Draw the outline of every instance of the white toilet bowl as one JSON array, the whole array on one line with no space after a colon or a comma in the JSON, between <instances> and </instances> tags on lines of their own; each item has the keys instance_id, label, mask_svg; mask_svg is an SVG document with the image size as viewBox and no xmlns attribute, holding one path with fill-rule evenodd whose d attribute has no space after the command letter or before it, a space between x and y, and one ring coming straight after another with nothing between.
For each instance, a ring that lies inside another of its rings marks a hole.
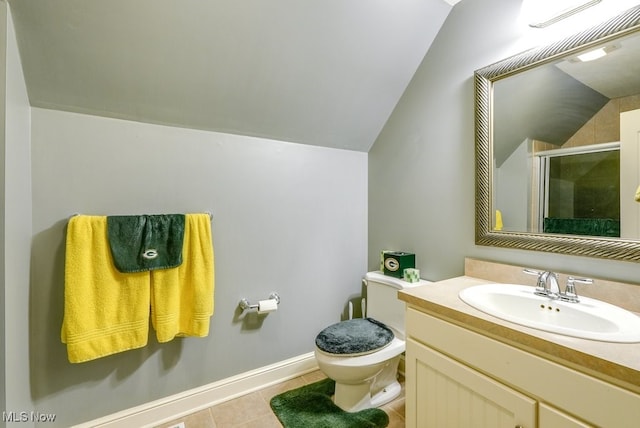
<instances>
[{"instance_id":1,"label":"white toilet bowl","mask_svg":"<svg viewBox=\"0 0 640 428\"><path fill-rule=\"evenodd\" d=\"M397 372L400 356L405 351L405 342L395 336L390 343L381 349L369 353L352 355L343 355L329 354L316 347L315 356L321 371L336 382L336 387L334 399L335 404L345 411L354 412L362 409L381 406L397 397L401 391L401 387L397 379Z\"/></svg>"}]
</instances>

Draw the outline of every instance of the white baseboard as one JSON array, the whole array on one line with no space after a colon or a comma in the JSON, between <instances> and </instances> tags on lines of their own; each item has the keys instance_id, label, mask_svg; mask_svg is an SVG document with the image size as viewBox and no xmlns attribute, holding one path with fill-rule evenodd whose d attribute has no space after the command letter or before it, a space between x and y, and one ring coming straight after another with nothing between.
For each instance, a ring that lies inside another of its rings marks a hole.
<instances>
[{"instance_id":1,"label":"white baseboard","mask_svg":"<svg viewBox=\"0 0 640 428\"><path fill-rule=\"evenodd\" d=\"M272 385L291 379L318 369L314 353L309 353L215 382L148 403L125 410L75 426L77 428L91 428L98 427L102 428L129 427L153 427L161 424Z\"/></svg>"}]
</instances>

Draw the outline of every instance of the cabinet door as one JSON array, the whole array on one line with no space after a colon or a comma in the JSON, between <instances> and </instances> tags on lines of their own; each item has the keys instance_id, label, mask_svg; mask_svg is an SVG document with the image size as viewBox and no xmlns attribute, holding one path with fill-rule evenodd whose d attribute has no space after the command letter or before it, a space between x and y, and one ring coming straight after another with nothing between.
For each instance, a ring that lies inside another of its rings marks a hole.
<instances>
[{"instance_id":1,"label":"cabinet door","mask_svg":"<svg viewBox=\"0 0 640 428\"><path fill-rule=\"evenodd\" d=\"M496 381L485 375L409 338L406 347L406 420L408 428L438 428L461 427L488 428L513 428L519 426L525 428L534 428L536 423L536 401Z\"/></svg>"},{"instance_id":2,"label":"cabinet door","mask_svg":"<svg viewBox=\"0 0 640 428\"><path fill-rule=\"evenodd\" d=\"M543 403L539 403L539 428L592 428L595 426L587 424L576 419L557 409Z\"/></svg>"}]
</instances>

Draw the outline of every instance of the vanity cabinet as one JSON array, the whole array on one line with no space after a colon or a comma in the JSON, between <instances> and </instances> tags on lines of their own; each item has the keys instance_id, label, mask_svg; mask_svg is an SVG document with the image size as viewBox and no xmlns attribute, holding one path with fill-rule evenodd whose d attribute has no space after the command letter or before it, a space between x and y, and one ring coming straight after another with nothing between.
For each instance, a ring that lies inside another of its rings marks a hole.
<instances>
[{"instance_id":1,"label":"vanity cabinet","mask_svg":"<svg viewBox=\"0 0 640 428\"><path fill-rule=\"evenodd\" d=\"M524 428L591 427L632 427L640 423L640 395L510 345L409 305L406 314L407 347L406 352L406 424L407 428L486 427Z\"/></svg>"},{"instance_id":2,"label":"vanity cabinet","mask_svg":"<svg viewBox=\"0 0 640 428\"><path fill-rule=\"evenodd\" d=\"M407 361L411 362L407 368L405 384L407 388L407 399L411 398L411 402L415 404L415 412L407 413L407 427L472 427L481 428L508 427L512 428L517 426L530 427L534 426L536 419L536 401L447 356L409 338L407 342Z\"/></svg>"}]
</instances>

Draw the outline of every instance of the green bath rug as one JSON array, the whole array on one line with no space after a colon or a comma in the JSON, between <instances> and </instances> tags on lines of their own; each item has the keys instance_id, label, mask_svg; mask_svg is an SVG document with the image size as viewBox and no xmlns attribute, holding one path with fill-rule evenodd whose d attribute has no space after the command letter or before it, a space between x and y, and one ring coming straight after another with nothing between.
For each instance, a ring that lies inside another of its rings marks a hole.
<instances>
[{"instance_id":1,"label":"green bath rug","mask_svg":"<svg viewBox=\"0 0 640 428\"><path fill-rule=\"evenodd\" d=\"M367 409L352 413L346 412L334 404L331 398L335 391L335 382L330 379L326 379L304 386L300 388L288 391L273 397L270 403L272 409L285 428L382 428L387 427L389 420L388 415L382 410L375 408Z\"/></svg>"}]
</instances>

